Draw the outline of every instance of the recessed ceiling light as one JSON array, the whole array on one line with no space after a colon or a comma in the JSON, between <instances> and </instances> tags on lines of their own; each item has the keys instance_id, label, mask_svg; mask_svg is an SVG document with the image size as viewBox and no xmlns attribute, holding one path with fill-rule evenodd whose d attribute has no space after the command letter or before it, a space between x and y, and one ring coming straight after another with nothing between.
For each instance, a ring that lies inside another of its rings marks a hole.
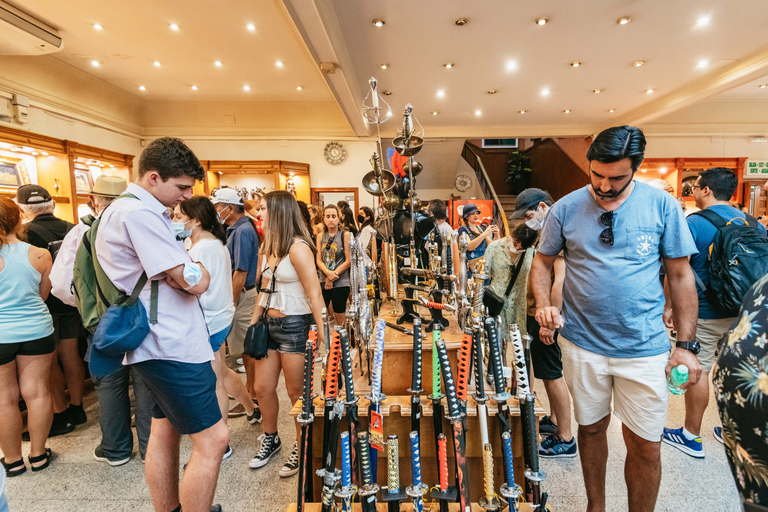
<instances>
[{"instance_id":1,"label":"recessed ceiling light","mask_svg":"<svg viewBox=\"0 0 768 512\"><path fill-rule=\"evenodd\" d=\"M113 164L109 164L110 169L111 168L113 168L116 166Z\"/></svg>"},{"instance_id":2,"label":"recessed ceiling light","mask_svg":"<svg viewBox=\"0 0 768 512\"><path fill-rule=\"evenodd\" d=\"M633 62L632 66L639 67L643 65L644 65L645 61L641 60L640 60Z\"/></svg>"},{"instance_id":3,"label":"recessed ceiling light","mask_svg":"<svg viewBox=\"0 0 768 512\"><path fill-rule=\"evenodd\" d=\"M544 96L548 96L550 94L550 90L548 88L544 88L543 90L542 88L541 95Z\"/></svg>"},{"instance_id":4,"label":"recessed ceiling light","mask_svg":"<svg viewBox=\"0 0 768 512\"><path fill-rule=\"evenodd\" d=\"M191 86L191 88L192 90L196 91L198 90L198 86L195 85Z\"/></svg>"},{"instance_id":5,"label":"recessed ceiling light","mask_svg":"<svg viewBox=\"0 0 768 512\"><path fill-rule=\"evenodd\" d=\"M768 84L762 84L757 87L761 88L764 88L768 87Z\"/></svg>"},{"instance_id":6,"label":"recessed ceiling light","mask_svg":"<svg viewBox=\"0 0 768 512\"><path fill-rule=\"evenodd\" d=\"M528 111L525 110L519 110L519 114L524 114Z\"/></svg>"},{"instance_id":7,"label":"recessed ceiling light","mask_svg":"<svg viewBox=\"0 0 768 512\"><path fill-rule=\"evenodd\" d=\"M249 85L244 85L243 88L244 91L250 91L250 89Z\"/></svg>"},{"instance_id":8,"label":"recessed ceiling light","mask_svg":"<svg viewBox=\"0 0 768 512\"><path fill-rule=\"evenodd\" d=\"M146 87L142 85L140 87L139 85L139 89L142 91L145 91L146 89Z\"/></svg>"},{"instance_id":9,"label":"recessed ceiling light","mask_svg":"<svg viewBox=\"0 0 768 512\"><path fill-rule=\"evenodd\" d=\"M515 70L517 68L517 64L516 61L512 60L510 61L508 61L506 65L506 69L509 71Z\"/></svg>"},{"instance_id":10,"label":"recessed ceiling light","mask_svg":"<svg viewBox=\"0 0 768 512\"><path fill-rule=\"evenodd\" d=\"M705 68L709 65L709 61L706 59L702 59L698 62L697 67L701 68Z\"/></svg>"},{"instance_id":11,"label":"recessed ceiling light","mask_svg":"<svg viewBox=\"0 0 768 512\"><path fill-rule=\"evenodd\" d=\"M37 156L39 154L38 152L33 150L31 153L33 156Z\"/></svg>"},{"instance_id":12,"label":"recessed ceiling light","mask_svg":"<svg viewBox=\"0 0 768 512\"><path fill-rule=\"evenodd\" d=\"M628 16L622 16L624 17L620 17L617 21L617 24L621 25L625 25L631 21L631 18Z\"/></svg>"},{"instance_id":13,"label":"recessed ceiling light","mask_svg":"<svg viewBox=\"0 0 768 512\"><path fill-rule=\"evenodd\" d=\"M220 171L217 173L220 175L223 173Z\"/></svg>"},{"instance_id":14,"label":"recessed ceiling light","mask_svg":"<svg viewBox=\"0 0 768 512\"><path fill-rule=\"evenodd\" d=\"M641 169L641 172L646 173L647 171L647 169Z\"/></svg>"},{"instance_id":15,"label":"recessed ceiling light","mask_svg":"<svg viewBox=\"0 0 768 512\"><path fill-rule=\"evenodd\" d=\"M566 115L567 114L571 113L571 110L570 109L566 109L563 111Z\"/></svg>"},{"instance_id":16,"label":"recessed ceiling light","mask_svg":"<svg viewBox=\"0 0 768 512\"><path fill-rule=\"evenodd\" d=\"M570 66L576 68L574 67L579 67L582 63L578 61L574 61L570 63Z\"/></svg>"},{"instance_id":17,"label":"recessed ceiling light","mask_svg":"<svg viewBox=\"0 0 768 512\"><path fill-rule=\"evenodd\" d=\"M537 25L542 26L546 24L549 21L548 18L544 17L540 17L536 19L535 22Z\"/></svg>"},{"instance_id":18,"label":"recessed ceiling light","mask_svg":"<svg viewBox=\"0 0 768 512\"><path fill-rule=\"evenodd\" d=\"M466 18L459 18L453 23L458 26L463 26L467 24L468 23L468 19Z\"/></svg>"},{"instance_id":19,"label":"recessed ceiling light","mask_svg":"<svg viewBox=\"0 0 768 512\"><path fill-rule=\"evenodd\" d=\"M382 64L381 64L378 66L382 69L386 69L388 68L388 64L384 63Z\"/></svg>"},{"instance_id":20,"label":"recessed ceiling light","mask_svg":"<svg viewBox=\"0 0 768 512\"><path fill-rule=\"evenodd\" d=\"M102 30L103 28L101 24L95 23L92 25L94 29L98 30Z\"/></svg>"},{"instance_id":21,"label":"recessed ceiling light","mask_svg":"<svg viewBox=\"0 0 768 512\"><path fill-rule=\"evenodd\" d=\"M160 67L161 65L162 64L158 61L154 61L153 65L156 67Z\"/></svg>"},{"instance_id":22,"label":"recessed ceiling light","mask_svg":"<svg viewBox=\"0 0 768 512\"><path fill-rule=\"evenodd\" d=\"M592 93L598 94L602 92L602 90L600 89L593 89Z\"/></svg>"},{"instance_id":23,"label":"recessed ceiling light","mask_svg":"<svg viewBox=\"0 0 768 512\"><path fill-rule=\"evenodd\" d=\"M280 68L281 68L285 65L284 64L282 61L278 60L279 61L276 61L275 65Z\"/></svg>"},{"instance_id":24,"label":"recessed ceiling light","mask_svg":"<svg viewBox=\"0 0 768 512\"><path fill-rule=\"evenodd\" d=\"M392 92L388 90L384 91L383 90L382 94L388 96L392 94Z\"/></svg>"},{"instance_id":25,"label":"recessed ceiling light","mask_svg":"<svg viewBox=\"0 0 768 512\"><path fill-rule=\"evenodd\" d=\"M444 67L447 69L450 69L456 65L450 62L445 64L444 63Z\"/></svg>"},{"instance_id":26,"label":"recessed ceiling light","mask_svg":"<svg viewBox=\"0 0 768 512\"><path fill-rule=\"evenodd\" d=\"M667 168L666 167L663 167L659 168L659 173L662 174L666 173L667 172Z\"/></svg>"},{"instance_id":27,"label":"recessed ceiling light","mask_svg":"<svg viewBox=\"0 0 768 512\"><path fill-rule=\"evenodd\" d=\"M441 98L445 96L445 91L441 89L437 91L437 96Z\"/></svg>"},{"instance_id":28,"label":"recessed ceiling light","mask_svg":"<svg viewBox=\"0 0 768 512\"><path fill-rule=\"evenodd\" d=\"M382 27L386 24L385 23L383 20L379 19L374 19L372 22L374 26L378 27Z\"/></svg>"},{"instance_id":29,"label":"recessed ceiling light","mask_svg":"<svg viewBox=\"0 0 768 512\"><path fill-rule=\"evenodd\" d=\"M299 91L301 91L303 89L302 86L298 86L295 88Z\"/></svg>"},{"instance_id":30,"label":"recessed ceiling light","mask_svg":"<svg viewBox=\"0 0 768 512\"><path fill-rule=\"evenodd\" d=\"M697 21L697 26L705 26L709 25L710 21L710 18L707 16L702 16L704 17L700 17Z\"/></svg>"},{"instance_id":31,"label":"recessed ceiling light","mask_svg":"<svg viewBox=\"0 0 768 512\"><path fill-rule=\"evenodd\" d=\"M645 92L648 94L651 94L655 91L652 89L647 89Z\"/></svg>"},{"instance_id":32,"label":"recessed ceiling light","mask_svg":"<svg viewBox=\"0 0 768 512\"><path fill-rule=\"evenodd\" d=\"M44 156L48 156L49 154L48 152L44 151L43 151L40 153Z\"/></svg>"},{"instance_id":33,"label":"recessed ceiling light","mask_svg":"<svg viewBox=\"0 0 768 512\"><path fill-rule=\"evenodd\" d=\"M497 92L497 91L493 89L486 92L491 95L498 93Z\"/></svg>"},{"instance_id":34,"label":"recessed ceiling light","mask_svg":"<svg viewBox=\"0 0 768 512\"><path fill-rule=\"evenodd\" d=\"M431 113L434 117L434 115L438 115L439 111L432 111Z\"/></svg>"},{"instance_id":35,"label":"recessed ceiling light","mask_svg":"<svg viewBox=\"0 0 768 512\"><path fill-rule=\"evenodd\" d=\"M252 23L248 23L246 27L248 31L254 32L256 30L256 26Z\"/></svg>"},{"instance_id":36,"label":"recessed ceiling light","mask_svg":"<svg viewBox=\"0 0 768 512\"><path fill-rule=\"evenodd\" d=\"M179 26L177 24L173 23L174 24L170 24L170 29L176 31L180 30L179 29Z\"/></svg>"},{"instance_id":37,"label":"recessed ceiling light","mask_svg":"<svg viewBox=\"0 0 768 512\"><path fill-rule=\"evenodd\" d=\"M615 111L615 109L609 109L608 112L610 113L614 113Z\"/></svg>"},{"instance_id":38,"label":"recessed ceiling light","mask_svg":"<svg viewBox=\"0 0 768 512\"><path fill-rule=\"evenodd\" d=\"M91 65L95 67L99 67L100 66L100 62L97 60L92 60L91 63Z\"/></svg>"},{"instance_id":39,"label":"recessed ceiling light","mask_svg":"<svg viewBox=\"0 0 768 512\"><path fill-rule=\"evenodd\" d=\"M480 110L476 110L475 113L476 116L480 116L482 115L482 111Z\"/></svg>"}]
</instances>

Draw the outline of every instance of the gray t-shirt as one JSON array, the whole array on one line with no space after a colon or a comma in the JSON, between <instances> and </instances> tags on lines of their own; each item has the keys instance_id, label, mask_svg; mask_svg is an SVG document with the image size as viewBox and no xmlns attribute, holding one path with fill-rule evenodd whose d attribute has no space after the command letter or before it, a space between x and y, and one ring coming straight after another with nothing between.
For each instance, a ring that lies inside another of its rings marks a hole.
<instances>
[{"instance_id":1,"label":"gray t-shirt","mask_svg":"<svg viewBox=\"0 0 768 512\"><path fill-rule=\"evenodd\" d=\"M318 248L321 253L321 256L326 267L330 270L334 270L344 263L346 259L344 244L344 237L345 231L339 230L331 237L328 232L323 232L321 247ZM333 282L333 288L346 287L350 287L349 268L339 275L339 279ZM320 281L321 285L325 283L326 276L324 272L319 271Z\"/></svg>"},{"instance_id":2,"label":"gray t-shirt","mask_svg":"<svg viewBox=\"0 0 768 512\"><path fill-rule=\"evenodd\" d=\"M572 192L553 205L542 229L539 251L546 255L556 255L563 249L566 267L563 294L563 317L565 322L561 332L566 339L586 350L609 357L622 358L648 357L669 351L670 345L662 319L664 304L663 288L658 277L662 258L679 258L698 253L679 204L671 194L637 181L630 197L613 212L614 245L600 241L600 235L606 228L599 219L606 210L599 205L586 187Z\"/></svg>"}]
</instances>

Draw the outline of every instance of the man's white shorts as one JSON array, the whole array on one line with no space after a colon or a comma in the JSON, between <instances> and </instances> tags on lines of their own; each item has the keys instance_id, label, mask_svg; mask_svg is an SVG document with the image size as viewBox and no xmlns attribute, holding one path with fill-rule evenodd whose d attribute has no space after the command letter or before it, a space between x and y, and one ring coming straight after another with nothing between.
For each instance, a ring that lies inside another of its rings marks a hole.
<instances>
[{"instance_id":1,"label":"man's white shorts","mask_svg":"<svg viewBox=\"0 0 768 512\"><path fill-rule=\"evenodd\" d=\"M654 442L660 442L666 418L668 399L668 386L665 373L665 368L669 358L669 352L654 356L635 358L611 358L588 351L575 345L560 335L558 339L562 352L563 372L573 400L576 423L586 426L596 423L610 414L612 398L614 403L614 412L617 418L639 437Z\"/></svg>"}]
</instances>

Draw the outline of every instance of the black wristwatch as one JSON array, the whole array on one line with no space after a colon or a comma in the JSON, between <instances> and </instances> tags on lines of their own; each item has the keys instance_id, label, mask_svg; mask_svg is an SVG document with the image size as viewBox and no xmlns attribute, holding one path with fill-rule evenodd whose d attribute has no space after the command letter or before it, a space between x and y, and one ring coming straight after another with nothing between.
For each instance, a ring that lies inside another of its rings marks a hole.
<instances>
[{"instance_id":1,"label":"black wristwatch","mask_svg":"<svg viewBox=\"0 0 768 512\"><path fill-rule=\"evenodd\" d=\"M695 355L698 355L701 349L700 342L697 340L687 342L677 340L675 344L677 348L682 348L687 350L691 352Z\"/></svg>"}]
</instances>

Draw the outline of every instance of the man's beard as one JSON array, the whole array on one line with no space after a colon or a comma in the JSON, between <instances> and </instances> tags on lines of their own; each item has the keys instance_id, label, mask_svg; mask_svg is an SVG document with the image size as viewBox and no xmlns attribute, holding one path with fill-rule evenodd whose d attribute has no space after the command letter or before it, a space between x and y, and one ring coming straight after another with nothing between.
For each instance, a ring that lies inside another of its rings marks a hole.
<instances>
[{"instance_id":1,"label":"man's beard","mask_svg":"<svg viewBox=\"0 0 768 512\"><path fill-rule=\"evenodd\" d=\"M609 200L615 199L621 195L632 182L631 178L619 191L613 190L608 191L610 192L603 192L598 189L594 189L595 195L602 199Z\"/></svg>"}]
</instances>

